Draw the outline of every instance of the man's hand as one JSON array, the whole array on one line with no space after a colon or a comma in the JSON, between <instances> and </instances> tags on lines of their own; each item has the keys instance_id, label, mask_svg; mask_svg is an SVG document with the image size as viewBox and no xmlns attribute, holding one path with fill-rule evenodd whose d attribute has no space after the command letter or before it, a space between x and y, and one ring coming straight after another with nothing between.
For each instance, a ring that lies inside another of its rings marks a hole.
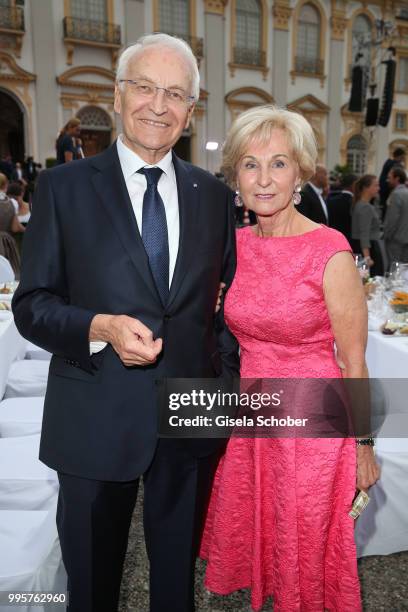
<instances>
[{"instance_id":1,"label":"man's hand","mask_svg":"<svg viewBox=\"0 0 408 612\"><path fill-rule=\"evenodd\" d=\"M152 331L137 319L124 315L104 315L100 314L95 316L91 323L89 338L90 341L104 341L110 343L119 356L124 365L129 366L139 365L141 366L153 364L162 350L162 339L154 339Z\"/></svg>"}]
</instances>

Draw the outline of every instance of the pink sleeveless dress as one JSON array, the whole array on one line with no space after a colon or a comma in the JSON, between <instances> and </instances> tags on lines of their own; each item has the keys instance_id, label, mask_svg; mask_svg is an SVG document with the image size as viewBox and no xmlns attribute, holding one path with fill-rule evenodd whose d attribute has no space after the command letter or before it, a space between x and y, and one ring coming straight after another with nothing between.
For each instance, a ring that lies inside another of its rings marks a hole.
<instances>
[{"instance_id":1,"label":"pink sleeveless dress","mask_svg":"<svg viewBox=\"0 0 408 612\"><path fill-rule=\"evenodd\" d=\"M274 612L361 612L361 604L354 535L354 521L348 515L355 494L356 476L356 452L354 439L328 438L231 438L216 474L201 547L201 555L207 562L205 585L212 593L227 594L239 589L250 588L253 610L260 610L268 596L273 596ZM237 231L237 271L225 302L225 318L241 347L241 377L249 378L339 378L341 374L334 355L334 339L323 295L323 274L328 260L337 252L351 250L347 241L338 231L322 226L299 236L260 238L248 227Z\"/></svg>"}]
</instances>

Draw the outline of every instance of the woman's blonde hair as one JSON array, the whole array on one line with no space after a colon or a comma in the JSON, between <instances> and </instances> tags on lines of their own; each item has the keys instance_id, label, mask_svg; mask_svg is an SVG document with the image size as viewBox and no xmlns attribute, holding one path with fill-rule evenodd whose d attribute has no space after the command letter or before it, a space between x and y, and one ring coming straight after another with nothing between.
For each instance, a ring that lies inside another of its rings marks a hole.
<instances>
[{"instance_id":1,"label":"woman's blonde hair","mask_svg":"<svg viewBox=\"0 0 408 612\"><path fill-rule=\"evenodd\" d=\"M281 129L286 133L289 146L298 165L302 182L305 182L314 175L316 166L317 154L316 140L311 126L305 118L298 113L279 108L273 105L265 105L252 108L239 115L228 132L223 148L223 156L222 171L230 187L236 188L236 171L237 165L251 143L256 142L262 144L269 144L273 129Z\"/></svg>"}]
</instances>

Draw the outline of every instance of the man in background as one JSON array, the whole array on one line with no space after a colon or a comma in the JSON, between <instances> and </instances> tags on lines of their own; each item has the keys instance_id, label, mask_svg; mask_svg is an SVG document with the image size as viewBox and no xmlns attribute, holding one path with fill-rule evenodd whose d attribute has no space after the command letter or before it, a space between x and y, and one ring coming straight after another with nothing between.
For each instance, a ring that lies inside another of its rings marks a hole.
<instances>
[{"instance_id":1,"label":"man in background","mask_svg":"<svg viewBox=\"0 0 408 612\"><path fill-rule=\"evenodd\" d=\"M406 185L407 175L403 169L395 165L390 171L387 179L389 187L392 190L387 202L387 210L384 227L384 238L389 262L398 261L408 263L408 189Z\"/></svg>"},{"instance_id":2,"label":"man in background","mask_svg":"<svg viewBox=\"0 0 408 612\"><path fill-rule=\"evenodd\" d=\"M391 169L392 168L397 165L398 166L405 167L405 150L401 147L397 147L393 153L392 158L387 159L384 164L379 178L380 188L380 203L383 215L384 217L387 213L386 202L392 190L388 182L388 176Z\"/></svg>"},{"instance_id":3,"label":"man in background","mask_svg":"<svg viewBox=\"0 0 408 612\"><path fill-rule=\"evenodd\" d=\"M351 210L354 194L354 186L358 177L353 174L349 174L342 177L339 190L331 192L328 198L327 203L329 226L340 231L350 242L351 234Z\"/></svg>"},{"instance_id":4,"label":"man in background","mask_svg":"<svg viewBox=\"0 0 408 612\"><path fill-rule=\"evenodd\" d=\"M322 165L317 165L315 174L305 186L301 193L301 202L297 207L300 213L304 215L316 223L328 225L329 220L327 207L324 196L328 191L328 176L327 169Z\"/></svg>"}]
</instances>

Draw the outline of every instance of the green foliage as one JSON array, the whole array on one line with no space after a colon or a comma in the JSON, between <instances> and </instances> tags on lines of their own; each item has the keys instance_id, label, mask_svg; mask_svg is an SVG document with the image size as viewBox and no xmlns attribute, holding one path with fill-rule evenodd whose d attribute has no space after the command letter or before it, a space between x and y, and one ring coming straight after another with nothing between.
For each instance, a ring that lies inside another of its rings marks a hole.
<instances>
[{"instance_id":1,"label":"green foliage","mask_svg":"<svg viewBox=\"0 0 408 612\"><path fill-rule=\"evenodd\" d=\"M57 161L57 159L53 157L49 158L48 157L45 161L45 164L46 168L51 168L56 165Z\"/></svg>"}]
</instances>

